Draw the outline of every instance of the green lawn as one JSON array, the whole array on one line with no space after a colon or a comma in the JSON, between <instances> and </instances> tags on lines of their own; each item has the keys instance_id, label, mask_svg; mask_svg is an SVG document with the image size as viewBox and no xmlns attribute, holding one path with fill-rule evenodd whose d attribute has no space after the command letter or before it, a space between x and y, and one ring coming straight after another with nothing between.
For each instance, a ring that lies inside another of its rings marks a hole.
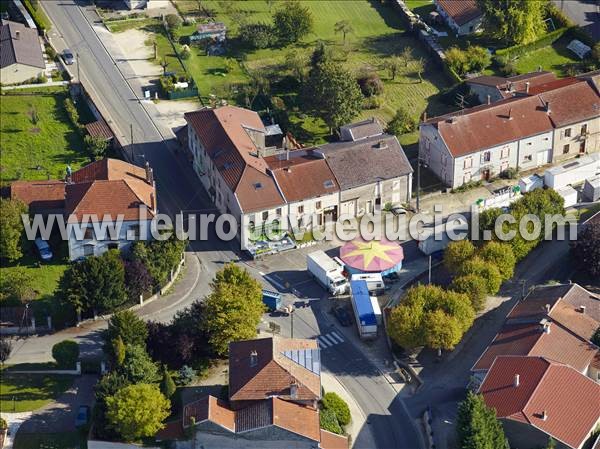
<instances>
[{"instance_id":1,"label":"green lawn","mask_svg":"<svg viewBox=\"0 0 600 449\"><path fill-rule=\"evenodd\" d=\"M40 433L32 434L20 432L17 432L14 442L13 449L87 449L87 440L84 435L75 432L53 433Z\"/></svg>"},{"instance_id":2,"label":"green lawn","mask_svg":"<svg viewBox=\"0 0 600 449\"><path fill-rule=\"evenodd\" d=\"M67 390L73 383L73 376L52 375L44 374L12 374L2 370L0 382L0 410L3 412L20 412L36 410L53 401L61 394Z\"/></svg>"},{"instance_id":3,"label":"green lawn","mask_svg":"<svg viewBox=\"0 0 600 449\"><path fill-rule=\"evenodd\" d=\"M516 67L519 73L525 73L537 70L540 65L544 70L554 71L558 76L562 77L567 76L566 69L571 64L579 62L575 55L566 47L573 38L570 36L564 36L552 45L544 47L540 49L529 52L525 55L519 57L516 64Z\"/></svg>"},{"instance_id":4,"label":"green lawn","mask_svg":"<svg viewBox=\"0 0 600 449\"><path fill-rule=\"evenodd\" d=\"M380 107L363 111L357 119L374 116L386 121L391 118L399 106L407 108L417 119L426 108L430 115L446 112L448 108L436 99L436 94L448 85L448 81L435 64L427 64L423 82L419 83L417 77L409 71L392 81L382 67L387 58L400 52L407 46L412 48L416 58L430 59L419 42L414 38L404 34L404 25L398 12L391 6L365 0L351 1L302 1L311 10L314 20L314 31L301 42L287 47L248 51L237 48L235 39L240 17L249 22L271 21L268 3L262 0L252 0L231 3L207 0L201 4L213 13L217 20L225 22L230 31L228 54L221 57L205 56L202 48L192 47L192 55L185 63L200 89L201 96L205 98L212 94L234 103L239 100L236 95L236 86L248 82L249 75L257 71L268 73L272 79L286 75L281 65L290 52L309 56L318 40L323 41L333 49L335 58L355 73L365 70L377 72L385 83L385 90L380 99ZM276 82L272 82L271 94L282 97L290 113L291 129L294 135L304 143L321 142L328 137L328 131L322 121L300 113L302 108L297 99L297 90L278 86ZM342 20L349 20L355 32L347 36L347 44L343 44L341 35L334 34L334 24ZM197 10L196 2L180 0L176 2L180 10L194 14ZM224 61L228 56L238 60L240 66L231 73L224 74ZM416 141L416 134L402 137L406 144ZM193 25L182 29L182 35L190 34L195 29ZM168 58L173 51L159 44L159 52L165 51ZM266 108L266 104L254 103L253 108L259 110ZM173 61L173 67L177 68L178 63Z\"/></svg>"},{"instance_id":5,"label":"green lawn","mask_svg":"<svg viewBox=\"0 0 600 449\"><path fill-rule=\"evenodd\" d=\"M90 161L85 154L83 140L71 124L64 108L63 103L68 94L66 88L57 87L9 91L5 91L0 98L0 180L3 185L16 179L37 180L63 178L67 164L76 169Z\"/></svg>"}]
</instances>

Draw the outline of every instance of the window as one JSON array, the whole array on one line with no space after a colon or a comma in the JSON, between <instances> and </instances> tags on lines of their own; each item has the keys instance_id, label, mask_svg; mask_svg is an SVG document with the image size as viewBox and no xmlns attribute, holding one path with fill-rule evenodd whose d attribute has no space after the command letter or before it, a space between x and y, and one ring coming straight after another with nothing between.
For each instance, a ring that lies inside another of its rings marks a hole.
<instances>
[{"instance_id":1,"label":"window","mask_svg":"<svg viewBox=\"0 0 600 449\"><path fill-rule=\"evenodd\" d=\"M317 224L320 226L322 226L323 222L323 215L321 214L317 214Z\"/></svg>"},{"instance_id":2,"label":"window","mask_svg":"<svg viewBox=\"0 0 600 449\"><path fill-rule=\"evenodd\" d=\"M84 245L83 250L84 256L93 256L94 254L94 245L88 244L86 245Z\"/></svg>"},{"instance_id":3,"label":"window","mask_svg":"<svg viewBox=\"0 0 600 449\"><path fill-rule=\"evenodd\" d=\"M277 216L281 216L282 212L282 207L281 209L280 207L276 209L276 214Z\"/></svg>"},{"instance_id":4,"label":"window","mask_svg":"<svg viewBox=\"0 0 600 449\"><path fill-rule=\"evenodd\" d=\"M564 130L564 136L567 137L571 137L571 128L568 128Z\"/></svg>"},{"instance_id":5,"label":"window","mask_svg":"<svg viewBox=\"0 0 600 449\"><path fill-rule=\"evenodd\" d=\"M470 182L472 177L472 176L470 172L465 172L463 178L463 183L465 184Z\"/></svg>"},{"instance_id":6,"label":"window","mask_svg":"<svg viewBox=\"0 0 600 449\"><path fill-rule=\"evenodd\" d=\"M582 135L586 135L587 133L587 124L585 124L581 126L581 130L580 134Z\"/></svg>"},{"instance_id":7,"label":"window","mask_svg":"<svg viewBox=\"0 0 600 449\"><path fill-rule=\"evenodd\" d=\"M305 213L304 212L304 207L303 205L299 205L297 208L298 215L299 214Z\"/></svg>"},{"instance_id":8,"label":"window","mask_svg":"<svg viewBox=\"0 0 600 449\"><path fill-rule=\"evenodd\" d=\"M90 240L94 239L94 232L93 227L86 227L84 231L84 239L86 240Z\"/></svg>"},{"instance_id":9,"label":"window","mask_svg":"<svg viewBox=\"0 0 600 449\"><path fill-rule=\"evenodd\" d=\"M487 151L483 153L483 162L490 162L491 158L491 152L489 151Z\"/></svg>"},{"instance_id":10,"label":"window","mask_svg":"<svg viewBox=\"0 0 600 449\"><path fill-rule=\"evenodd\" d=\"M321 209L322 206L321 201L317 201L315 204L316 209Z\"/></svg>"},{"instance_id":11,"label":"window","mask_svg":"<svg viewBox=\"0 0 600 449\"><path fill-rule=\"evenodd\" d=\"M262 220L265 221L267 220L269 215L268 211L264 211L263 213L262 211Z\"/></svg>"},{"instance_id":12,"label":"window","mask_svg":"<svg viewBox=\"0 0 600 449\"><path fill-rule=\"evenodd\" d=\"M508 158L510 154L510 148L506 147L503 147L501 151L501 159Z\"/></svg>"},{"instance_id":13,"label":"window","mask_svg":"<svg viewBox=\"0 0 600 449\"><path fill-rule=\"evenodd\" d=\"M523 161L524 162L531 162L532 160L532 155L525 155Z\"/></svg>"},{"instance_id":14,"label":"window","mask_svg":"<svg viewBox=\"0 0 600 449\"><path fill-rule=\"evenodd\" d=\"M473 167L472 166L472 158L470 157L464 159L464 166L463 166L465 169Z\"/></svg>"},{"instance_id":15,"label":"window","mask_svg":"<svg viewBox=\"0 0 600 449\"><path fill-rule=\"evenodd\" d=\"M563 146L563 154L568 154L570 149L570 145L568 144L567 144Z\"/></svg>"}]
</instances>

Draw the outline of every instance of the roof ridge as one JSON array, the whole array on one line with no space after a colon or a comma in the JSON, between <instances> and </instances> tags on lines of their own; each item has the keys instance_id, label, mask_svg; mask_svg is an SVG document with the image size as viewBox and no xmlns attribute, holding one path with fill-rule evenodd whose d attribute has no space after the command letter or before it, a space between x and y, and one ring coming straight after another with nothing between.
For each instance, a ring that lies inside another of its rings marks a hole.
<instances>
[{"instance_id":1,"label":"roof ridge","mask_svg":"<svg viewBox=\"0 0 600 449\"><path fill-rule=\"evenodd\" d=\"M526 416L525 412L524 412L528 405L535 395L540 386L543 382L549 371L552 363L560 363L558 362L552 362L547 358L543 356L525 356L528 357L535 357L540 359L547 363L547 366L542 376L537 384L536 384L529 397L522 409L523 414ZM529 423L531 421L528 419Z\"/></svg>"}]
</instances>

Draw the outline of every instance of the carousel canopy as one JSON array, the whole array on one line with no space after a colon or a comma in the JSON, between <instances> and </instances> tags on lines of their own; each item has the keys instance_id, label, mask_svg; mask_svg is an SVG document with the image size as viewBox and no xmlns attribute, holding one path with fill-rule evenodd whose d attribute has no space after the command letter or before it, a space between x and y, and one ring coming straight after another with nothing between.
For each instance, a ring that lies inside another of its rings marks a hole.
<instances>
[{"instance_id":1,"label":"carousel canopy","mask_svg":"<svg viewBox=\"0 0 600 449\"><path fill-rule=\"evenodd\" d=\"M387 240L375 241L366 241L358 239L347 243L340 249L340 257L345 264L357 270L365 272L382 272L394 267L403 261L403 248L396 242L392 242Z\"/></svg>"}]
</instances>

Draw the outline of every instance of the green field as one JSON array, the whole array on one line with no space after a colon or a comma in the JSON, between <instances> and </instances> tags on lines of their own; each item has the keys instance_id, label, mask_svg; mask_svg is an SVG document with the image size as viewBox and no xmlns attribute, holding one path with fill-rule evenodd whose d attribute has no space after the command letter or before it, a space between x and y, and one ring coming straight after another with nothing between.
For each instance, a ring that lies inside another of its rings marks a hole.
<instances>
[{"instance_id":1,"label":"green field","mask_svg":"<svg viewBox=\"0 0 600 449\"><path fill-rule=\"evenodd\" d=\"M281 5L273 5L270 13L268 1L252 0L232 3L206 0L202 2L203 7L211 11L216 20L225 22L228 28L229 43L226 54L222 56L206 56L203 48L192 46L192 56L184 62L195 81L205 102L210 95L226 99L230 102L241 102L236 93L239 85L249 82L251 74L260 72L271 79L271 95L279 96L285 101L290 117L292 133L304 143L321 142L328 137L328 130L322 121L303 114L296 98L297 90L278 86L276 81L287 74L282 66L286 56L291 53L309 56L318 41L323 41L333 50L334 58L356 74L363 71L377 72L385 84L385 90L376 109L364 109L357 119L375 116L385 121L389 120L400 106L407 108L417 118L427 109L430 115L445 112L448 108L436 99L436 94L449 84L439 67L427 63L422 84L409 69L392 81L382 67L388 57L399 53L407 46L412 49L415 58L429 59L422 46L415 38L404 34L405 29L398 12L392 7L364 0L352 1L307 1L301 2L311 10L314 21L313 32L302 41L284 48L273 48L258 50L245 50L238 48L236 38L240 19L249 22L270 22L272 12ZM180 66L171 49L160 43L164 36L158 36L159 53L166 56L170 62L168 70L179 73ZM342 41L342 36L334 32L335 23L342 20L349 21L354 31L348 35L346 45ZM178 0L176 5L185 14L197 14L197 2ZM240 64L231 73L225 73L224 66L227 58L233 58ZM195 25L181 27L180 36L192 34ZM403 143L416 142L416 134L402 137ZM258 102L251 106L257 110L265 109L269 105Z\"/></svg>"},{"instance_id":2,"label":"green field","mask_svg":"<svg viewBox=\"0 0 600 449\"><path fill-rule=\"evenodd\" d=\"M519 73L525 73L538 70L539 65L544 70L554 71L560 77L568 76L566 70L570 64L574 64L579 62L575 55L566 47L573 38L569 36L564 36L551 45L535 50L529 52L525 55L519 57L516 63L516 67Z\"/></svg>"},{"instance_id":3,"label":"green field","mask_svg":"<svg viewBox=\"0 0 600 449\"><path fill-rule=\"evenodd\" d=\"M73 376L69 376L42 374L12 374L2 371L0 382L0 410L3 412L20 412L36 410L55 400L61 394L67 390L73 382Z\"/></svg>"},{"instance_id":4,"label":"green field","mask_svg":"<svg viewBox=\"0 0 600 449\"><path fill-rule=\"evenodd\" d=\"M58 87L50 88L37 88L24 90L6 91L0 97L0 178L2 185L17 179L35 180L63 178L67 164L76 169L88 162L89 158L84 152L83 140L71 124L62 103L68 95L66 88Z\"/></svg>"}]
</instances>

